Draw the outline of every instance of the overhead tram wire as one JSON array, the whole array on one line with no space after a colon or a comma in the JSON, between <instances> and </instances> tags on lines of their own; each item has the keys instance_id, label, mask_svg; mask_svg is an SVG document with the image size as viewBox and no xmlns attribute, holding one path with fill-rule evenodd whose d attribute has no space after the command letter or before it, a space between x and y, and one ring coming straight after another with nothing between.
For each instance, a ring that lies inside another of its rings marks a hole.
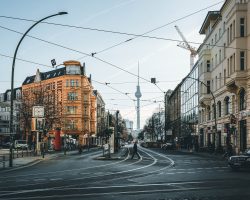
<instances>
[{"instance_id":1,"label":"overhead tram wire","mask_svg":"<svg viewBox=\"0 0 250 200\"><path fill-rule=\"evenodd\" d=\"M81 54L85 55L89 57L92 57L102 62L103 62L103 60L95 56L90 55L92 54L85 53L81 51L70 48L62 45L45 40L34 36L28 35L26 36L46 43L63 48ZM202 45L213 47L218 47L230 49L241 50L250 51L250 49L245 48L241 48L225 46L207 43L200 42L186 41L191 44ZM155 37L155 38L167 41L178 42L183 42L182 40L166 38L159 38ZM13 32L23 35L24 34L20 32L3 26L0 26L0 28ZM139 76L128 71L121 68L120 69L122 70L128 73L129 73L134 76L135 76L137 77ZM140 78L148 82L150 82L150 81L140 76L139 77ZM117 67L115 68L120 68L112 63L111 65ZM110 63L106 61L105 62L105 63L110 65Z\"/></svg>"},{"instance_id":2,"label":"overhead tram wire","mask_svg":"<svg viewBox=\"0 0 250 200\"><path fill-rule=\"evenodd\" d=\"M135 107L135 99L132 99L128 94L130 93L125 93L109 85L109 83L103 83L95 80L91 80L99 84L105 85L110 88L122 94L127 96L129 99L133 101Z\"/></svg>"},{"instance_id":3,"label":"overhead tram wire","mask_svg":"<svg viewBox=\"0 0 250 200\"><path fill-rule=\"evenodd\" d=\"M189 17L203 11L220 4L224 2L225 1L221 1L217 3L216 3L201 9L172 21L160 26L153 29L142 34L135 34L123 32L109 30L99 29L97 28L83 27L72 25L62 24L58 23L46 22L42 22L40 23L46 24L60 26L72 28L82 29L86 30L103 32L115 34L125 35L130 36L134 36L134 38L131 38L117 44L113 45L98 52L97 52L93 54L101 53L105 51L109 50L120 45L133 40L139 37L144 37L154 39L164 39L162 38L153 37L149 36L144 36L147 34L155 31L172 24ZM5 16L1 15L0 18L4 18L18 20L32 22L36 22L36 20L34 20L22 18L7 16ZM81 59L84 57L80 58Z\"/></svg>"},{"instance_id":4,"label":"overhead tram wire","mask_svg":"<svg viewBox=\"0 0 250 200\"><path fill-rule=\"evenodd\" d=\"M168 24L165 24L161 26L155 28L143 33L144 34L136 35L132 35L136 37L134 37L121 42L113 45L100 51L95 53L96 54L98 54L104 52L113 48L119 46L123 44L131 41L139 37L143 37L147 34L155 31L162 28L172 24L189 17L196 14L209 8L214 7L214 6L224 2L225 1L221 1L217 3L204 8L187 15L172 21L167 23ZM79 58L79 60L85 58L86 56ZM155 37L154 39L156 39Z\"/></svg>"},{"instance_id":5,"label":"overhead tram wire","mask_svg":"<svg viewBox=\"0 0 250 200\"><path fill-rule=\"evenodd\" d=\"M39 63L32 61L27 60L19 58L16 58L16 60L18 60L24 62L38 65L47 67L52 68L54 67L47 65ZM3 55L5 54L0 54L0 56L13 59L13 56Z\"/></svg>"},{"instance_id":6,"label":"overhead tram wire","mask_svg":"<svg viewBox=\"0 0 250 200\"><path fill-rule=\"evenodd\" d=\"M81 51L70 48L62 45L45 40L40 38L29 35L26 35L26 37L29 37L46 43L62 48L79 53L80 54L82 54L88 56L106 64L114 67L115 68L120 69L120 70L125 72L136 77L140 77L139 78L144 80L150 83L151 83L151 81L141 76L137 76L139 75L133 73L118 66L102 59L95 56L94 57L90 54L85 53ZM7 28L2 26L0 26L0 28L23 35L23 33L16 31L12 29ZM158 86L157 87L162 91Z\"/></svg>"}]
</instances>

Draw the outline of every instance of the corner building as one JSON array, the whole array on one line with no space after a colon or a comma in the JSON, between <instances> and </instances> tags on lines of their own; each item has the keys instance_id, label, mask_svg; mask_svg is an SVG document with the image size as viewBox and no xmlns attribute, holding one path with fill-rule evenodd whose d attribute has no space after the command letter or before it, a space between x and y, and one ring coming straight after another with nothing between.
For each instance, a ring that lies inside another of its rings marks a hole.
<instances>
[{"instance_id":1,"label":"corner building","mask_svg":"<svg viewBox=\"0 0 250 200\"><path fill-rule=\"evenodd\" d=\"M88 144L96 133L96 97L93 92L93 88L91 84L91 77L87 77L85 74L85 66L81 66L80 62L76 61L67 61L63 63L65 67L42 73L38 69L35 76L31 76L26 78L22 85L23 99L23 108L25 104L30 114L33 106L39 105L44 106L45 114L44 112L45 124L44 128L47 135L48 136L53 138L56 131L60 131L61 137L70 136L78 139L81 145ZM32 135L32 130L30 131L26 129L26 134L29 139ZM31 114L27 120L31 123Z\"/></svg>"},{"instance_id":2,"label":"corner building","mask_svg":"<svg viewBox=\"0 0 250 200\"><path fill-rule=\"evenodd\" d=\"M249 42L250 26L250 2L247 0L226 0L219 11L209 11L204 21L200 30L200 34L205 35L204 43L199 47L198 52L199 58L198 62L199 70L199 80L207 85L199 83L199 129L202 145L207 146L212 145L216 148L225 148L230 144L232 144L236 154L250 147L250 83L249 69L250 63L249 57L250 40ZM211 94L213 92L215 99L215 105ZM215 126L215 119L217 123L217 133Z\"/></svg>"}]
</instances>

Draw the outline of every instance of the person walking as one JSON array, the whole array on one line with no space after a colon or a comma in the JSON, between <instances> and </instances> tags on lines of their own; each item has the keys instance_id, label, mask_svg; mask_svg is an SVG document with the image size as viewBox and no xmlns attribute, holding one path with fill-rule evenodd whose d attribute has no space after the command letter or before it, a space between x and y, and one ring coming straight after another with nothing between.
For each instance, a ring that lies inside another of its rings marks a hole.
<instances>
[{"instance_id":1,"label":"person walking","mask_svg":"<svg viewBox=\"0 0 250 200\"><path fill-rule=\"evenodd\" d=\"M140 158L140 156L137 151L137 141L135 141L133 147L133 153L131 158L132 160L135 154L136 154L139 160Z\"/></svg>"}]
</instances>

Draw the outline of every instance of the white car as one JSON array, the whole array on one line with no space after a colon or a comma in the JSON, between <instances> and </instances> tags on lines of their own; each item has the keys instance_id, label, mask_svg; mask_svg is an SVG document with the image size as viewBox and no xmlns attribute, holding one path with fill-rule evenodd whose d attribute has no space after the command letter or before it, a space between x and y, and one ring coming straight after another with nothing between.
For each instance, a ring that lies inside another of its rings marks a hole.
<instances>
[{"instance_id":1,"label":"white car","mask_svg":"<svg viewBox=\"0 0 250 200\"><path fill-rule=\"evenodd\" d=\"M26 141L27 140L15 140L14 147L16 149L28 149L28 145Z\"/></svg>"}]
</instances>

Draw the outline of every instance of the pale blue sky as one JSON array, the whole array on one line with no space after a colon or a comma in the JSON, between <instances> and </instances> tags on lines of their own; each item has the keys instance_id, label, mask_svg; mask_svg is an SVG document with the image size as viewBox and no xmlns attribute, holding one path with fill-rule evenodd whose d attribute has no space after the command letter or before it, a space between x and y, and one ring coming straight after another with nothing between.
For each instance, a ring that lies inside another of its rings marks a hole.
<instances>
[{"instance_id":1,"label":"pale blue sky","mask_svg":"<svg viewBox=\"0 0 250 200\"><path fill-rule=\"evenodd\" d=\"M148 35L153 36L181 40L173 25L178 25L189 41L202 42L203 37L198 32L206 15L208 10L218 10L223 2L219 0L108 0L11 0L0 0L0 16L7 16L37 20L60 11L67 11L69 15L58 16L47 20L48 22L117 31L130 33L141 34L155 28L214 4L222 2L211 8L167 26ZM164 91L174 88L189 71L189 52L176 46L177 42L143 38L138 38L112 49L96 55L100 58L136 74L138 60L140 64L140 75L149 80L152 76L157 79L159 87ZM45 40L87 53L96 52L131 38L131 36L122 35L43 24L38 24L29 34ZM136 77L90 57L79 60L86 63L87 74L92 74L93 80L101 82L109 82L112 87L129 94L131 98L135 99L134 95L136 88ZM17 57L50 66L50 60L54 58L59 64L67 60L78 59L84 55L54 46L26 37L20 47ZM93 86L101 93L106 103L106 109L119 109L123 117L133 120L136 125L136 115L134 102L124 95L104 85L93 82ZM0 28L0 54L12 56L21 35ZM20 86L26 77L35 74L37 67L41 72L53 69L38 65L17 61L15 72L15 87ZM11 70L12 59L0 56L0 93L10 88ZM142 100L163 100L163 93L153 85L141 80ZM10 19L0 17L0 25L23 33L34 23ZM148 105L150 101L141 101L141 128L153 111L159 108L159 103Z\"/></svg>"}]
</instances>

